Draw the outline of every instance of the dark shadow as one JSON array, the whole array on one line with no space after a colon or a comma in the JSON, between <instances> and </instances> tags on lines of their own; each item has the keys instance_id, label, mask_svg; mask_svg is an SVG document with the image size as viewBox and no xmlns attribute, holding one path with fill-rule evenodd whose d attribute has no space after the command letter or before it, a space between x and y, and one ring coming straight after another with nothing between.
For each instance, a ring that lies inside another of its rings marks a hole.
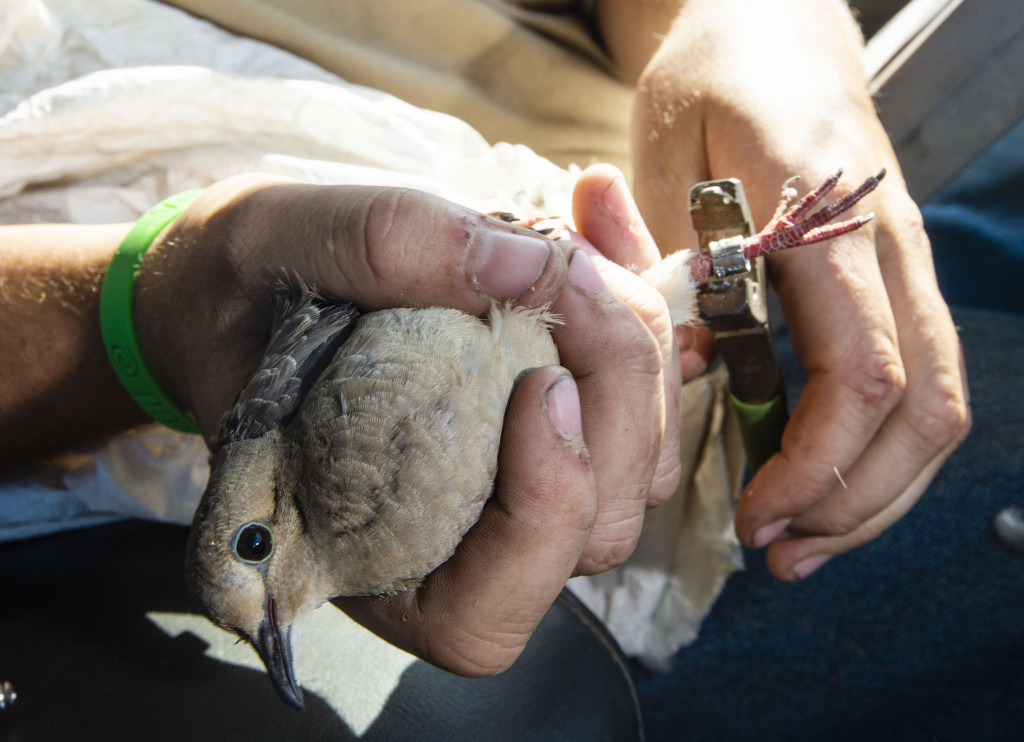
<instances>
[{"instance_id":1,"label":"dark shadow","mask_svg":"<svg viewBox=\"0 0 1024 742\"><path fill-rule=\"evenodd\" d=\"M207 643L190 632L170 637L146 616L149 612L192 613L183 575L185 528L139 522L128 522L0 546L0 681L11 681L19 695L15 704L0 714L0 740L78 740L402 740L625 740L642 738L641 724L635 693L617 648L576 601L563 596L544 620L518 663L506 673L480 681L457 677L418 661L408 668L373 726L358 737L328 702L307 690L305 711L296 711L280 701L264 672L225 663L206 655ZM375 668L349 668L349 680L372 674ZM339 668L324 668L328 678ZM225 644L235 639L222 631Z\"/></svg>"}]
</instances>

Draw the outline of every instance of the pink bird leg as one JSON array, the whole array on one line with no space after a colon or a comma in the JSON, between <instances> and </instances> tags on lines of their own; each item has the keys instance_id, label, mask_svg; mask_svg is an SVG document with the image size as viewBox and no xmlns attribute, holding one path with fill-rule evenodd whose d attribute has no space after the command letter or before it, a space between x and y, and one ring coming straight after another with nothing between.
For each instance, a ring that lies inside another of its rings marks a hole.
<instances>
[{"instance_id":1,"label":"pink bird leg","mask_svg":"<svg viewBox=\"0 0 1024 742\"><path fill-rule=\"evenodd\" d=\"M820 185L801 199L794 207L796 192L792 185L796 178L789 179L783 186L779 204L773 217L761 232L744 240L743 245L744 256L749 260L791 247L804 246L827 240L858 229L871 220L875 215L858 216L833 224L829 223L836 217L846 211L876 188L887 172L883 169L875 176L869 177L858 188L831 204L812 214L808 213L837 185L842 174L842 170L829 177ZM690 262L692 279L698 284L706 282L713 274L712 258L708 255L699 252Z\"/></svg>"}]
</instances>

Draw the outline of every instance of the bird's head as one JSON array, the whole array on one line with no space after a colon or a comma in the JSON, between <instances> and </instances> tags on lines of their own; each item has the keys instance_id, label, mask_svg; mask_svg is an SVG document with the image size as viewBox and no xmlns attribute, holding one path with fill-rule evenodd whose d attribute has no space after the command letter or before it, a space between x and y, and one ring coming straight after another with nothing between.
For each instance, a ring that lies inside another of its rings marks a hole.
<instances>
[{"instance_id":1,"label":"bird's head","mask_svg":"<svg viewBox=\"0 0 1024 742\"><path fill-rule=\"evenodd\" d=\"M187 552L187 576L190 589L212 621L251 643L265 664L274 686L285 701L299 709L304 704L293 666L293 650L301 623L328 595L321 595L309 566L313 563L289 482L282 481L289 468L282 465L281 438L275 431L258 438L239 441L219 449L211 461L211 478L193 520Z\"/></svg>"}]
</instances>

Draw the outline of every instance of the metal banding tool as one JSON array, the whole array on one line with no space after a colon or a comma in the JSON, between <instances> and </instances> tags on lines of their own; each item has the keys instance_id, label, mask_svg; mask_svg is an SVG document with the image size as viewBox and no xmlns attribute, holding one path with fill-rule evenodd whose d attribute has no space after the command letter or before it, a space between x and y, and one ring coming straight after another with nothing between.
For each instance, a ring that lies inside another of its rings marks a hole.
<instances>
[{"instance_id":1,"label":"metal banding tool","mask_svg":"<svg viewBox=\"0 0 1024 742\"><path fill-rule=\"evenodd\" d=\"M780 448L781 438L788 416L783 379L777 358L769 324L764 259L744 257L743 240L754 233L753 223L741 181L733 178L699 183L690 192L689 206L691 217L699 238L700 250L711 258L713 269L711 277L699 287L697 303L700 319L714 334L717 346L730 375L730 402L738 418L751 475Z\"/></svg>"}]
</instances>

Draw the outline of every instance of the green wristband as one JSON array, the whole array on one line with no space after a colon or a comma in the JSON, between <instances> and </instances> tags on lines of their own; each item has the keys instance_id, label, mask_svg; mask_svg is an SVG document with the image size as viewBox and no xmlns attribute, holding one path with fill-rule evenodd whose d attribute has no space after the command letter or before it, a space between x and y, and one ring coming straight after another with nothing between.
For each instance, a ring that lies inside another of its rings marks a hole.
<instances>
[{"instance_id":1,"label":"green wristband","mask_svg":"<svg viewBox=\"0 0 1024 742\"><path fill-rule=\"evenodd\" d=\"M100 320L103 340L114 369L121 382L141 408L152 417L169 428L186 433L200 433L199 429L194 419L178 407L159 386L144 361L136 336L134 316L134 298L136 279L144 254L159 234L191 203L203 192L201 188L180 193L167 199L143 215L120 244L109 265L102 286L100 300Z\"/></svg>"}]
</instances>

